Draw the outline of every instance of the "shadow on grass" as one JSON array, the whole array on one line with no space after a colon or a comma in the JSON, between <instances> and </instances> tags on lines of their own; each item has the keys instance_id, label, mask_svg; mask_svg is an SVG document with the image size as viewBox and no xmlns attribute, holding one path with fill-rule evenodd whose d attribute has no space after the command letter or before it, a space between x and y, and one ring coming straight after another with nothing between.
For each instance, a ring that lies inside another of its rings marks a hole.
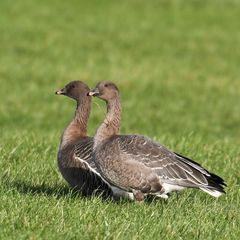
<instances>
[{"instance_id":1,"label":"shadow on grass","mask_svg":"<svg viewBox=\"0 0 240 240\"><path fill-rule=\"evenodd\" d=\"M102 200L111 200L111 196L107 196L101 193L97 193L90 195L83 195L79 190L70 188L70 187L62 185L49 185L45 183L39 184L33 184L29 182L21 180L12 180L8 178L8 179L5 178L2 182L8 190L15 190L20 193L22 194L31 195L40 195L52 197L53 196L58 199L61 198L66 197L71 198L90 199L94 197L96 197Z\"/></svg>"},{"instance_id":2,"label":"shadow on grass","mask_svg":"<svg viewBox=\"0 0 240 240\"><path fill-rule=\"evenodd\" d=\"M96 197L102 200L102 201L111 202L116 204L133 203L134 201L126 199L113 199L112 196L104 194L98 193L90 195L83 195L79 190L73 189L67 186L61 185L51 185L51 186L45 183L39 184L33 184L29 182L21 180L11 180L8 178L4 178L2 182L8 190L15 190L20 193L22 194L29 195L34 195L32 196L39 195L53 197L57 198L57 199L65 197L69 198L90 199ZM148 196L144 199L145 204L152 204L157 202L161 202L163 204L167 204L167 200L165 199L159 198L152 196Z\"/></svg>"},{"instance_id":3,"label":"shadow on grass","mask_svg":"<svg viewBox=\"0 0 240 240\"><path fill-rule=\"evenodd\" d=\"M62 196L74 194L75 195L79 195L81 194L75 191L75 192L69 188L65 186L58 185L50 186L44 183L39 185L35 184L34 185L28 182L25 182L21 180L17 180L15 181L9 182L7 185L12 188L17 190L19 192L25 194L40 195L53 196L51 195L58 196Z\"/></svg>"},{"instance_id":4,"label":"shadow on grass","mask_svg":"<svg viewBox=\"0 0 240 240\"><path fill-rule=\"evenodd\" d=\"M56 196L61 196L72 195L77 196L75 195L80 195L80 193L71 189L66 186L60 185L56 185L50 186L44 183L40 184L32 184L26 181L20 180L16 180L4 179L3 183L7 186L7 188L16 190L20 193L25 194L37 195Z\"/></svg>"}]
</instances>

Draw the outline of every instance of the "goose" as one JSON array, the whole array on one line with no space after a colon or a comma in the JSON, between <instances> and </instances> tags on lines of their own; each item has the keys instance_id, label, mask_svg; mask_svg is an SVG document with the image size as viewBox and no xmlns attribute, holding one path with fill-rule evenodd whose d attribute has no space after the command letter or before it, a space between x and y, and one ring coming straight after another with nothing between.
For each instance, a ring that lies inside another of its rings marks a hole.
<instances>
[{"instance_id":1,"label":"goose","mask_svg":"<svg viewBox=\"0 0 240 240\"><path fill-rule=\"evenodd\" d=\"M62 135L58 152L57 159L59 169L63 177L70 186L75 189L81 191L82 194L88 196L98 192L104 193L107 196L112 196L112 191L108 183L102 179L96 168L96 166L92 158L93 137L87 136L87 125L91 108L91 98L87 95L90 90L88 86L81 81L72 81L63 88L55 92L55 94L68 96L76 101L77 105L74 117L65 130ZM115 192L113 197L128 197L129 194L122 191Z\"/></svg>"},{"instance_id":2,"label":"goose","mask_svg":"<svg viewBox=\"0 0 240 240\"><path fill-rule=\"evenodd\" d=\"M153 195L158 197L167 198L170 192L182 190L186 188L197 188L206 192L214 197L218 197L225 192L224 189L225 184L222 178L210 172L204 168L198 163L186 157L171 151L164 146L154 141L147 137L139 135L119 135L119 130L121 118L121 106L119 89L113 82L107 81L103 81L97 84L96 88L88 93L88 95L100 98L106 102L107 108L107 112L104 120L98 129L94 137L93 153L93 157L96 164L97 168L101 175L110 185L128 192L133 193L135 201L142 201L146 195Z\"/></svg>"}]
</instances>

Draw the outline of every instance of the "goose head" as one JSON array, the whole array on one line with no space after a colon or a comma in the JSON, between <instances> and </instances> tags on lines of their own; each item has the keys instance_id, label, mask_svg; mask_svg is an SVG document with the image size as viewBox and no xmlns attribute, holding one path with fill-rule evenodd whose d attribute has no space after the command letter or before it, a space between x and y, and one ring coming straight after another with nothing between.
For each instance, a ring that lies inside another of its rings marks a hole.
<instances>
[{"instance_id":1,"label":"goose head","mask_svg":"<svg viewBox=\"0 0 240 240\"><path fill-rule=\"evenodd\" d=\"M77 81L72 81L68 83L65 87L61 89L56 91L55 94L58 95L65 95L78 101L80 99L84 97L88 96L88 94L90 90L88 86L84 83L81 81L75 80Z\"/></svg>"},{"instance_id":2,"label":"goose head","mask_svg":"<svg viewBox=\"0 0 240 240\"><path fill-rule=\"evenodd\" d=\"M119 91L117 87L113 82L109 81L102 81L97 84L95 89L94 89L87 94L90 96L95 96L106 101L110 101L118 97L119 95Z\"/></svg>"}]
</instances>

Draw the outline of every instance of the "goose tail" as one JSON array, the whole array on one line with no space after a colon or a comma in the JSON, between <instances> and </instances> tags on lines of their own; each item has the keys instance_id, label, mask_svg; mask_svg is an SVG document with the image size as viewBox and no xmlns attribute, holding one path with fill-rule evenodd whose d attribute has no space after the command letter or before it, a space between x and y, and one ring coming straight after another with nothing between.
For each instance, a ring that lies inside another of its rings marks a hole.
<instances>
[{"instance_id":1,"label":"goose tail","mask_svg":"<svg viewBox=\"0 0 240 240\"><path fill-rule=\"evenodd\" d=\"M225 191L221 191L214 189L207 188L201 187L200 188L201 190L209 194L214 197L218 198L219 197L224 193L225 193Z\"/></svg>"},{"instance_id":2,"label":"goose tail","mask_svg":"<svg viewBox=\"0 0 240 240\"><path fill-rule=\"evenodd\" d=\"M224 193L225 193L224 187L227 186L223 178L210 172L205 169L199 164L192 160L186 157L179 154L175 153L179 158L182 161L192 167L200 173L206 178L208 184L200 186L198 188L214 197L218 198L219 197Z\"/></svg>"},{"instance_id":3,"label":"goose tail","mask_svg":"<svg viewBox=\"0 0 240 240\"><path fill-rule=\"evenodd\" d=\"M223 179L220 177L212 173L209 173L210 176L207 177L208 185L209 186L204 187L200 187L200 189L214 197L219 197L225 192L224 188L226 185Z\"/></svg>"}]
</instances>

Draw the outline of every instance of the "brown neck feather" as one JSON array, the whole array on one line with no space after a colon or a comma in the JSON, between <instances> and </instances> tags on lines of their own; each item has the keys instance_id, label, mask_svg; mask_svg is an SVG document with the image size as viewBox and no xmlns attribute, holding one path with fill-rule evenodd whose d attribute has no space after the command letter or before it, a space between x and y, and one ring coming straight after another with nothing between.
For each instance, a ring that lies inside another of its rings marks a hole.
<instances>
[{"instance_id":1,"label":"brown neck feather","mask_svg":"<svg viewBox=\"0 0 240 240\"><path fill-rule=\"evenodd\" d=\"M91 107L91 99L90 97L86 97L77 101L77 107L75 113L75 115L73 119L65 130L62 136L61 146L62 144L62 146L75 141L81 138L82 137L86 137L87 135L87 125L90 113Z\"/></svg>"},{"instance_id":2,"label":"brown neck feather","mask_svg":"<svg viewBox=\"0 0 240 240\"><path fill-rule=\"evenodd\" d=\"M117 97L107 102L107 113L105 118L103 122L98 129L94 138L94 148L103 141L114 135L116 135L119 133L121 118L121 105L120 98L118 95Z\"/></svg>"}]
</instances>

